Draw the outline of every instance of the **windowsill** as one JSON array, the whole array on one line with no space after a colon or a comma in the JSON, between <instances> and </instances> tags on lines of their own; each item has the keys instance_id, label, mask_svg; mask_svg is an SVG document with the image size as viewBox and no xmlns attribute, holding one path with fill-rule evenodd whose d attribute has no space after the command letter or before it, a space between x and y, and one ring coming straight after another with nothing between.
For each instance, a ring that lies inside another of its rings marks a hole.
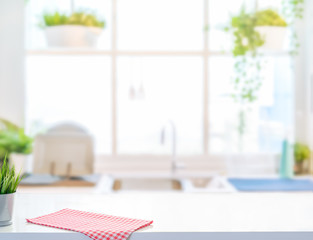
<instances>
[{"instance_id":1,"label":"windowsill","mask_svg":"<svg viewBox=\"0 0 313 240\"><path fill-rule=\"evenodd\" d=\"M214 50L178 50L174 51L168 50L117 50L115 51L111 49L83 48L40 48L36 49L26 49L27 55L110 55L114 54L119 55L124 55L128 56L128 55L151 56L149 55L156 56L160 56L158 55L165 56L201 56L205 55L210 56L217 56L221 55L226 56L232 56L231 52L227 52ZM273 56L282 55L289 55L289 51L283 50L285 51L280 51L264 52L263 55L275 55Z\"/></svg>"},{"instance_id":2,"label":"windowsill","mask_svg":"<svg viewBox=\"0 0 313 240\"><path fill-rule=\"evenodd\" d=\"M176 161L184 167L181 170L188 172L208 172L217 173L223 175L233 175L238 172L244 175L273 175L277 173L279 159L277 154L262 154L254 154L214 155L203 156L199 155L191 156L177 156ZM98 173L122 172L127 171L170 171L172 157L169 155L125 155L119 155L115 156L109 155L100 155L97 156L95 168Z\"/></svg>"}]
</instances>

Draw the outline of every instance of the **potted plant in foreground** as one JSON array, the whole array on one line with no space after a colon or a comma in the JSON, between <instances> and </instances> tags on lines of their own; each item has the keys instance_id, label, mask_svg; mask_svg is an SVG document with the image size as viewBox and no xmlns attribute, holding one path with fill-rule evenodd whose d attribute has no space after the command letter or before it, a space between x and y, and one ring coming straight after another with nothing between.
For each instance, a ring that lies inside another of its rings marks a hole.
<instances>
[{"instance_id":1,"label":"potted plant in foreground","mask_svg":"<svg viewBox=\"0 0 313 240\"><path fill-rule=\"evenodd\" d=\"M308 146L304 144L299 143L295 143L294 148L294 159L295 161L294 172L297 174L305 173L307 169L307 168L305 165L305 164L310 157L311 152Z\"/></svg>"},{"instance_id":2,"label":"potted plant in foreground","mask_svg":"<svg viewBox=\"0 0 313 240\"><path fill-rule=\"evenodd\" d=\"M14 200L14 196L17 188L22 178L20 173L16 173L14 165L11 167L9 166L5 157L3 162L0 168L0 226L6 226L11 224L12 218Z\"/></svg>"},{"instance_id":3,"label":"potted plant in foreground","mask_svg":"<svg viewBox=\"0 0 313 240\"><path fill-rule=\"evenodd\" d=\"M105 27L105 21L100 19L94 14L86 12L80 11L78 12L74 12L70 15L64 14L57 12L51 14L49 13L44 13L42 21L41 26L45 31L45 35L47 40L48 46L53 47L95 47L98 39L102 31Z\"/></svg>"}]
</instances>

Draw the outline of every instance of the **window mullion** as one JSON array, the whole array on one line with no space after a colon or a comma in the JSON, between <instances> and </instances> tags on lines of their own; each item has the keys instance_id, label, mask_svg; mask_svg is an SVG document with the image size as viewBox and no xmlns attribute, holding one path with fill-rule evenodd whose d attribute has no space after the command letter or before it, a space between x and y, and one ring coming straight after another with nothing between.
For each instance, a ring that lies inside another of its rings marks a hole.
<instances>
[{"instance_id":1,"label":"window mullion","mask_svg":"<svg viewBox=\"0 0 313 240\"><path fill-rule=\"evenodd\" d=\"M209 151L209 68L208 60L209 56L209 33L208 31L204 31L203 46L203 52L204 50L203 59L203 151L204 155L207 155ZM209 26L209 0L204 0L204 26Z\"/></svg>"},{"instance_id":2,"label":"window mullion","mask_svg":"<svg viewBox=\"0 0 313 240\"><path fill-rule=\"evenodd\" d=\"M70 0L70 10L72 14L75 10L75 0Z\"/></svg>"},{"instance_id":3,"label":"window mullion","mask_svg":"<svg viewBox=\"0 0 313 240\"><path fill-rule=\"evenodd\" d=\"M112 53L111 57L112 63L112 70L111 68L112 74L112 155L116 155L117 153L117 53L117 4L117 0L112 0Z\"/></svg>"}]
</instances>

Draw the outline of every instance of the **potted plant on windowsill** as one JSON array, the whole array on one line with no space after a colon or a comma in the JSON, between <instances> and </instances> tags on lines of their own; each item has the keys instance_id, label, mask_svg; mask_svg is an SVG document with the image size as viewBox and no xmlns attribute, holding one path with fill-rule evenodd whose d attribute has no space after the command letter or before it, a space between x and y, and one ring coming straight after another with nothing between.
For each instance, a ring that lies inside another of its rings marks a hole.
<instances>
[{"instance_id":1,"label":"potted plant on windowsill","mask_svg":"<svg viewBox=\"0 0 313 240\"><path fill-rule=\"evenodd\" d=\"M225 28L225 30L233 32L234 38L233 56L244 56L248 53L252 53L252 57L256 55L258 49L275 51L282 50L287 30L287 24L283 18L275 11L271 9L268 9L252 13L247 13L244 8L243 8L238 15L232 17L230 26Z\"/></svg>"},{"instance_id":2,"label":"potted plant on windowsill","mask_svg":"<svg viewBox=\"0 0 313 240\"><path fill-rule=\"evenodd\" d=\"M311 152L308 146L304 144L299 143L295 143L294 148L294 161L295 159L294 172L297 174L302 174L307 172L307 166L305 166L305 162L306 164L308 159L309 160Z\"/></svg>"},{"instance_id":3,"label":"potted plant on windowsill","mask_svg":"<svg viewBox=\"0 0 313 240\"><path fill-rule=\"evenodd\" d=\"M291 31L293 38L290 42L289 51L290 55L296 55L299 44L297 40L297 34L294 32L296 20L303 18L304 4L303 0L285 0L281 2L283 7L282 12L284 19L276 12L270 9L254 12L247 12L244 5L241 9L239 13L231 17L230 23L225 27L225 31L232 33L232 55L234 58L234 73L231 79L232 87L232 91L228 94L238 105L238 123L237 127L238 139L238 148L241 152L243 148L244 138L247 132L249 121L247 121L247 116L252 109L257 107L256 103L260 95L260 90L263 83L263 77L261 73L263 67L266 64L260 50L266 51L267 50L281 50L283 47L283 43L287 25ZM267 31L268 28L272 30Z\"/></svg>"},{"instance_id":4,"label":"potted plant on windowsill","mask_svg":"<svg viewBox=\"0 0 313 240\"><path fill-rule=\"evenodd\" d=\"M8 164L5 157L3 162L0 166L0 221L0 227L2 226L6 226L12 224L12 218L13 210L14 198L16 191L17 188L22 178L20 173L16 173L14 165L11 168Z\"/></svg>"},{"instance_id":5,"label":"potted plant on windowsill","mask_svg":"<svg viewBox=\"0 0 313 240\"><path fill-rule=\"evenodd\" d=\"M100 19L94 14L86 12L80 11L68 15L57 12L51 14L47 13L43 15L43 21L40 25L44 29L47 42L49 47L95 47L98 39L100 35L105 27L105 21Z\"/></svg>"},{"instance_id":6,"label":"potted plant on windowsill","mask_svg":"<svg viewBox=\"0 0 313 240\"><path fill-rule=\"evenodd\" d=\"M256 12L255 15L256 22L255 23L255 29L261 36L264 40L264 44L261 47L261 49L266 50L282 50L284 44L283 44L286 37L287 28L287 24L285 20L275 11L271 9L267 9L265 10Z\"/></svg>"},{"instance_id":7,"label":"potted plant on windowsill","mask_svg":"<svg viewBox=\"0 0 313 240\"><path fill-rule=\"evenodd\" d=\"M20 128L14 124L6 120L0 119L0 159L4 157L8 153L8 161L11 166L15 165L14 166L21 170L21 174L25 172L25 167L27 159L29 155L32 151L33 138L26 135L23 128Z\"/></svg>"}]
</instances>

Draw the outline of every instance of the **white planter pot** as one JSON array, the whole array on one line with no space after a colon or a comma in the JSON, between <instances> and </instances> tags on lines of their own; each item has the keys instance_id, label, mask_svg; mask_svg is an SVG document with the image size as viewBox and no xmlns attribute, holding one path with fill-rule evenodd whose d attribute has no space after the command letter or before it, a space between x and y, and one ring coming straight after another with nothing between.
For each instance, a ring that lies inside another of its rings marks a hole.
<instances>
[{"instance_id":1,"label":"white planter pot","mask_svg":"<svg viewBox=\"0 0 313 240\"><path fill-rule=\"evenodd\" d=\"M19 173L21 170L21 174L24 174L26 171L28 160L28 155L15 153L11 153L9 159L11 167L14 164L16 172Z\"/></svg>"},{"instance_id":2,"label":"white planter pot","mask_svg":"<svg viewBox=\"0 0 313 240\"><path fill-rule=\"evenodd\" d=\"M0 194L0 227L2 226L6 226L12 224L12 220L13 210L14 199L15 193L10 193L12 194Z\"/></svg>"},{"instance_id":3,"label":"white planter pot","mask_svg":"<svg viewBox=\"0 0 313 240\"><path fill-rule=\"evenodd\" d=\"M264 45L259 49L273 51L278 51L283 50L284 44L286 37L287 29L286 27L268 26L260 26L255 28L255 30L259 32L261 36L265 39L265 42Z\"/></svg>"},{"instance_id":4,"label":"white planter pot","mask_svg":"<svg viewBox=\"0 0 313 240\"><path fill-rule=\"evenodd\" d=\"M94 47L97 45L97 41L99 37L102 32L102 28L94 27L90 27L75 25L62 25L60 26L53 26L45 28L45 34L47 41L48 47Z\"/></svg>"}]
</instances>

